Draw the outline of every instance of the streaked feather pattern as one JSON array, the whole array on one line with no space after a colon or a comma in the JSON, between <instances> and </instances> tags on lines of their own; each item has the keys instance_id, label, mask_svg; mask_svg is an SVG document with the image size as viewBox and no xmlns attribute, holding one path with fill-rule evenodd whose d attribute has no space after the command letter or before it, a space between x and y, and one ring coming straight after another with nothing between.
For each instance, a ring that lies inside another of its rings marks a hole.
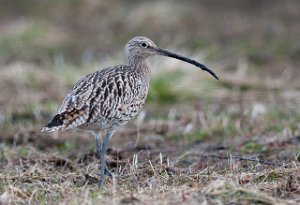
<instances>
[{"instance_id":1,"label":"streaked feather pattern","mask_svg":"<svg viewBox=\"0 0 300 205\"><path fill-rule=\"evenodd\" d=\"M146 78L127 65L121 65L100 70L90 74L78 81L72 90L66 96L56 116L44 127L42 131L54 131L61 128L63 130L76 127L83 129L99 130L104 129L115 129L124 124L136 116L142 107L145 101L149 85L149 78Z\"/></svg>"}]
</instances>

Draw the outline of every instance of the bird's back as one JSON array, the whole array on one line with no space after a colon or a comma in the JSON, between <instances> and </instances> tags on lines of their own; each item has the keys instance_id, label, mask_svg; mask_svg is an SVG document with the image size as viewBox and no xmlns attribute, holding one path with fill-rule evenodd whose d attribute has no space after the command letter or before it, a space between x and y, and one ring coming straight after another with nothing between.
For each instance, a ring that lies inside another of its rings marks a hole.
<instances>
[{"instance_id":1,"label":"bird's back","mask_svg":"<svg viewBox=\"0 0 300 205\"><path fill-rule=\"evenodd\" d=\"M73 89L66 96L57 114L43 129L43 131L54 131L61 128L62 130L76 127L82 129L100 130L103 129L115 129L124 124L136 116L141 109L146 99L149 83L149 76L145 76L128 66L124 65L111 67L97 71L88 75L77 82Z\"/></svg>"}]
</instances>

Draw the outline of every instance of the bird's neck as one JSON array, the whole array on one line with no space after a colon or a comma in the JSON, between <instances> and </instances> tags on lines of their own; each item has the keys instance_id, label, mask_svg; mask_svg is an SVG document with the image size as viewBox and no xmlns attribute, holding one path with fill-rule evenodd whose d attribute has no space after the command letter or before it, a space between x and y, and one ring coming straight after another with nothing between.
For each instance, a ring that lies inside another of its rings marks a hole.
<instances>
[{"instance_id":1,"label":"bird's neck","mask_svg":"<svg viewBox=\"0 0 300 205\"><path fill-rule=\"evenodd\" d=\"M142 100L143 104L144 103L147 97L148 90L150 82L150 68L146 59L140 56L135 56L133 57L125 59L127 60L127 64L132 70L135 74L136 78L135 82L136 88L138 91L138 93L137 98Z\"/></svg>"},{"instance_id":2,"label":"bird's neck","mask_svg":"<svg viewBox=\"0 0 300 205\"><path fill-rule=\"evenodd\" d=\"M150 77L150 68L148 62L146 58L139 56L135 56L137 57L132 57L127 59L127 64L134 70L138 73L147 78Z\"/></svg>"}]
</instances>

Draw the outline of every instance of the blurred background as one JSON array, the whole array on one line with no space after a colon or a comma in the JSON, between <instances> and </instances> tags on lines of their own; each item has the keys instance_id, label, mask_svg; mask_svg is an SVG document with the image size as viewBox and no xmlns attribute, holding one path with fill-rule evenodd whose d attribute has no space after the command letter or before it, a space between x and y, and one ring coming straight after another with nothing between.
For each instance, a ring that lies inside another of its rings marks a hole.
<instances>
[{"instance_id":1,"label":"blurred background","mask_svg":"<svg viewBox=\"0 0 300 205\"><path fill-rule=\"evenodd\" d=\"M299 79L300 51L300 4L298 0L282 1L253 0L229 1L206 0L196 1L110 1L88 0L44 1L30 0L26 1L2 0L0 7L0 109L1 142L30 145L36 142L35 146L45 147L45 140L54 139L54 145L60 144L65 149L64 135L70 141L70 132L59 134L40 134L40 129L56 112L65 95L80 78L101 68L124 63L124 44L134 36L141 35L149 37L160 46L192 58L202 62L218 74L221 81L217 81L207 74L190 65L171 59L160 57L154 57L150 60L152 68L152 80L145 111L132 126L154 121L153 127L147 132L178 138L185 143L192 143L213 135L223 140L237 136L241 137L279 133L288 128L292 135L299 132L300 83ZM133 143L129 136L121 138L122 143ZM77 131L72 134L80 137ZM263 114L263 118L255 119ZM165 131L165 122L168 126Z\"/></svg>"},{"instance_id":2,"label":"blurred background","mask_svg":"<svg viewBox=\"0 0 300 205\"><path fill-rule=\"evenodd\" d=\"M115 134L108 155L108 160L114 161L118 160L125 164L132 159L133 155L138 153L140 163L153 159L160 153L169 157L175 167L198 171L210 166L216 173L224 173L224 167L228 168L226 161L214 160L182 154L186 151L223 155L234 154L288 163L294 160L299 161L300 127L300 1L260 0L193 0L187 1L173 0L167 1L105 0L53 0L49 1L35 0L1 0L0 5L0 167L6 174L25 173L33 166L32 160L38 161L42 173L53 174L52 165L56 167L65 166L69 160L78 164L71 169L65 168L61 172L85 173L87 161L92 170L88 173L96 174L98 160L87 158L89 153L94 153L94 141L88 132L72 130L56 133L41 133L40 130L57 111L65 95L80 78L99 69L124 63L124 44L134 36L141 35L151 38L157 45L201 62L217 73L219 81L193 66L176 60L163 57L151 57L150 62L152 69L151 88L142 114ZM240 169L247 171L254 168L249 162ZM25 185L19 178L13 182L16 187ZM9 188L10 181L0 187L0 192ZM267 189L273 196L278 194L277 189ZM57 182L49 182L49 188ZM110 162L109 167L114 168L114 164Z\"/></svg>"}]
</instances>

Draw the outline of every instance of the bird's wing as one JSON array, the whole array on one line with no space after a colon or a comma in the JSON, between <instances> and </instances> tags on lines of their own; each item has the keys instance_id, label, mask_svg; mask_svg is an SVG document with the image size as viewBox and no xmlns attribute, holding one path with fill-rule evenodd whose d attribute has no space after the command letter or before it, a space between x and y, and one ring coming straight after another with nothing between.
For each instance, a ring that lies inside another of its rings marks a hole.
<instances>
[{"instance_id":1,"label":"bird's wing","mask_svg":"<svg viewBox=\"0 0 300 205\"><path fill-rule=\"evenodd\" d=\"M75 109L75 110L79 110L85 107L86 107L87 100L88 100L94 89L93 80L95 80L96 77L97 79L97 72L88 75L78 81L73 88L66 96L63 101L59 110L58 113L59 114L67 112L70 112Z\"/></svg>"},{"instance_id":2,"label":"bird's wing","mask_svg":"<svg viewBox=\"0 0 300 205\"><path fill-rule=\"evenodd\" d=\"M73 88L67 95L64 100L57 114L43 129L43 131L54 131L62 128L63 130L69 128L77 127L83 124L89 123L93 123L101 114L104 117L108 118L110 114L110 110L113 110L113 94L116 98L118 94L120 99L123 99L122 95L124 95L124 89L119 90L118 83L118 79L124 71L125 68L121 66L104 69L90 74L78 81Z\"/></svg>"}]
</instances>

